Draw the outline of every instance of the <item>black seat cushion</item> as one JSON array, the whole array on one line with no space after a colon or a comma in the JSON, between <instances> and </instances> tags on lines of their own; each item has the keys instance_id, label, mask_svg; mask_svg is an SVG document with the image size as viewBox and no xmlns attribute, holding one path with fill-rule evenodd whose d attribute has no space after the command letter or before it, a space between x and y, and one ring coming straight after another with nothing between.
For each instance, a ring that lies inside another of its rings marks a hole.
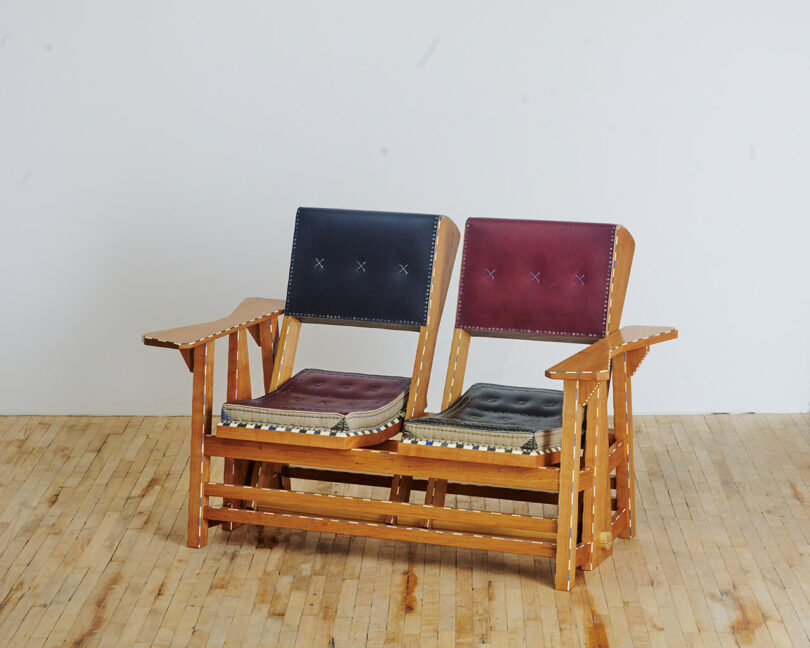
<instances>
[{"instance_id":1,"label":"black seat cushion","mask_svg":"<svg viewBox=\"0 0 810 648\"><path fill-rule=\"evenodd\" d=\"M409 443L536 454L559 451L562 416L563 392L556 390L507 386L479 382L470 387L452 406L436 415L406 421L402 441Z\"/></svg>"}]
</instances>

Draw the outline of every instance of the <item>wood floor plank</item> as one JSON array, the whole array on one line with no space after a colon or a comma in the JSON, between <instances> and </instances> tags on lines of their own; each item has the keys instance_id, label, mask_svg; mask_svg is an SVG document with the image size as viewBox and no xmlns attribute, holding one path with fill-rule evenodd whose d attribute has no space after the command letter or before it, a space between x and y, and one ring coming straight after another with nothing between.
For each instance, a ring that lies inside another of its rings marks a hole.
<instances>
[{"instance_id":1,"label":"wood floor plank","mask_svg":"<svg viewBox=\"0 0 810 648\"><path fill-rule=\"evenodd\" d=\"M0 417L0 632L0 644L12 646L230 646L253 645L303 647L382 646L807 646L810 640L810 417L804 414L636 417L637 537L614 542L613 554L593 572L577 572L575 589L569 593L553 591L550 559L245 525L233 531L212 527L208 547L186 548L189 419L180 417ZM447 505L521 515L553 515L554 506L449 495ZM387 493L375 487L293 481L318 493L383 498ZM221 475L222 460L214 459L211 473Z\"/></svg>"}]
</instances>

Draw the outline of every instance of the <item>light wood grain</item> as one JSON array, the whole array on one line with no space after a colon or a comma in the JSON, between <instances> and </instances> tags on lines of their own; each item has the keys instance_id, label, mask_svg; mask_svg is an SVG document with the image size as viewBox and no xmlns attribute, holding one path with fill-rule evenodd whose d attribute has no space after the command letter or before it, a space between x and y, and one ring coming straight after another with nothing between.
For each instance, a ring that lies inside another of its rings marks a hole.
<instances>
[{"instance_id":1,"label":"light wood grain","mask_svg":"<svg viewBox=\"0 0 810 648\"><path fill-rule=\"evenodd\" d=\"M630 275L630 271L634 254L635 244L633 237L625 227L619 225L616 230L614 246L614 256L611 277L611 285L605 333L609 334L619 328Z\"/></svg>"},{"instance_id":2,"label":"light wood grain","mask_svg":"<svg viewBox=\"0 0 810 648\"><path fill-rule=\"evenodd\" d=\"M460 237L458 227L449 218L440 218L437 230L431 283L426 322L421 328L413 367L411 384L406 411L406 419L424 416L437 336L445 302L449 289L449 285Z\"/></svg>"},{"instance_id":3,"label":"light wood grain","mask_svg":"<svg viewBox=\"0 0 810 648\"><path fill-rule=\"evenodd\" d=\"M616 330L547 370L545 374L548 378L562 380L572 379L606 381L610 379L610 360L619 354L648 347L653 344L675 339L678 335L677 329L670 327L643 326L633 325Z\"/></svg>"},{"instance_id":4,"label":"light wood grain","mask_svg":"<svg viewBox=\"0 0 810 648\"><path fill-rule=\"evenodd\" d=\"M231 314L226 317L214 321L158 331L144 334L142 340L145 345L171 348L186 349L192 348L204 342L208 342L241 329L278 317L282 314L285 304L284 300L261 298L245 298Z\"/></svg>"},{"instance_id":5,"label":"light wood grain","mask_svg":"<svg viewBox=\"0 0 810 648\"><path fill-rule=\"evenodd\" d=\"M462 395L471 335L462 329L456 328L453 336L444 389L441 410L443 411L452 405Z\"/></svg>"},{"instance_id":6,"label":"light wood grain","mask_svg":"<svg viewBox=\"0 0 810 648\"><path fill-rule=\"evenodd\" d=\"M593 572L576 572L576 586L569 594L552 590L551 559L243 524L233 532L217 527L210 529L208 545L200 550L186 548L189 418L123 417L0 417L0 541L0 641L7 646L311 646L324 647L445 645L566 646L806 646L810 644L810 566L806 556L810 533L810 414L635 416L637 532L633 541L615 540L613 553ZM448 493L446 506L476 507L494 512L539 515L548 505L533 502L501 503L474 495ZM390 488L319 482L314 489L320 493L385 499ZM222 479L222 461L212 460L212 480Z\"/></svg>"},{"instance_id":7,"label":"light wood grain","mask_svg":"<svg viewBox=\"0 0 810 648\"><path fill-rule=\"evenodd\" d=\"M204 547L208 537L208 524L202 517L202 508L206 506L208 501L203 491L203 485L208 481L210 473L210 458L205 451L205 441L211 434L212 393L214 361L213 341L194 348L194 359L192 409L190 439L188 514L188 547Z\"/></svg>"},{"instance_id":8,"label":"light wood grain","mask_svg":"<svg viewBox=\"0 0 810 648\"><path fill-rule=\"evenodd\" d=\"M297 348L301 327L301 321L291 316L284 316L283 321L282 328L276 354L270 387L270 391L276 390L288 380L292 376Z\"/></svg>"}]
</instances>

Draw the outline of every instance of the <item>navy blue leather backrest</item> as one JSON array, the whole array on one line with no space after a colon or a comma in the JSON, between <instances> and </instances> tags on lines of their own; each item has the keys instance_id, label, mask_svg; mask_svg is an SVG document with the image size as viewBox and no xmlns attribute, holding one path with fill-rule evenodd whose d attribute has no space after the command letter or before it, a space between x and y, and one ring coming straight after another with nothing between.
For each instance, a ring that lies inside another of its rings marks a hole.
<instances>
[{"instance_id":1,"label":"navy blue leather backrest","mask_svg":"<svg viewBox=\"0 0 810 648\"><path fill-rule=\"evenodd\" d=\"M426 323L434 256L436 234L440 216L433 215L311 208L300 208L297 212L285 312L299 320L417 330Z\"/></svg>"}]
</instances>

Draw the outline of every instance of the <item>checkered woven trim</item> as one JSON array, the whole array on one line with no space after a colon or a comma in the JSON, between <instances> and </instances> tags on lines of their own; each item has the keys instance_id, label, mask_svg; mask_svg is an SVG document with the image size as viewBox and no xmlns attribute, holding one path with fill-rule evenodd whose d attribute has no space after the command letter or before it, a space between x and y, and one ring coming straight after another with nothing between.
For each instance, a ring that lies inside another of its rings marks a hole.
<instances>
[{"instance_id":1,"label":"checkered woven trim","mask_svg":"<svg viewBox=\"0 0 810 648\"><path fill-rule=\"evenodd\" d=\"M381 432L403 421L405 417L401 414L384 422L375 427L355 430L323 429L310 429L297 427L267 424L253 423L238 421L220 422L221 426L236 428L242 428L260 430L272 430L299 433L304 434L337 437L352 437L373 434Z\"/></svg>"},{"instance_id":2,"label":"checkered woven trim","mask_svg":"<svg viewBox=\"0 0 810 648\"><path fill-rule=\"evenodd\" d=\"M551 447L529 450L518 448L509 448L497 446L492 446L446 441L439 441L411 438L402 438L401 443L416 445L453 448L460 449L474 450L508 454L517 454L529 456L537 456L561 451L561 447Z\"/></svg>"}]
</instances>

